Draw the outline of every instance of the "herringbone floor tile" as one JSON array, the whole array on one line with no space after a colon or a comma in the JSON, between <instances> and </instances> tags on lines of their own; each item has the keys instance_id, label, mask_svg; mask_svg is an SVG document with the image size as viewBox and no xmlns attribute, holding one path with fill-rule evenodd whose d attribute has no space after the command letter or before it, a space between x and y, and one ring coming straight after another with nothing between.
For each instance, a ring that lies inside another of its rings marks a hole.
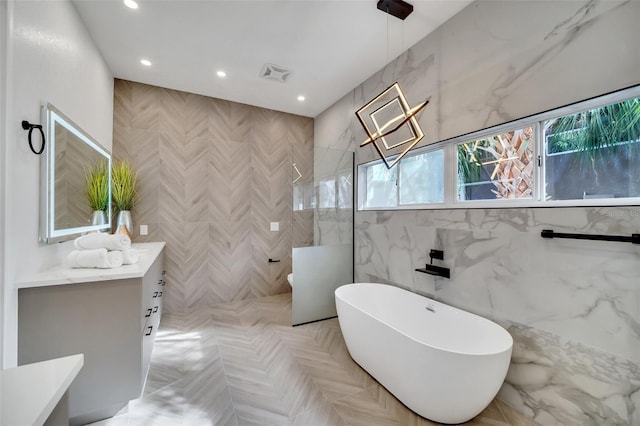
<instances>
[{"instance_id":1,"label":"herringbone floor tile","mask_svg":"<svg viewBox=\"0 0 640 426\"><path fill-rule=\"evenodd\" d=\"M336 318L296 327L290 327L291 303L290 294L281 295L194 308L189 311L164 315L154 348L151 367L143 396L129 404L129 412L94 424L94 426L197 426L232 425L236 426L265 425L325 426L364 425L430 426L435 424L413 413L357 365L348 353ZM481 426L535 425L505 405L495 400L483 413L467 424Z\"/></svg>"}]
</instances>

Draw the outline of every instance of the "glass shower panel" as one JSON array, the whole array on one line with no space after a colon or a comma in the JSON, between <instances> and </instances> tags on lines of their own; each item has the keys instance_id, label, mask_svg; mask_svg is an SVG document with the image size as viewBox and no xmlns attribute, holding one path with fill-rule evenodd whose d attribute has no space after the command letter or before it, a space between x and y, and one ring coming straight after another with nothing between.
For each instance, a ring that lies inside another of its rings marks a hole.
<instances>
[{"instance_id":1,"label":"glass shower panel","mask_svg":"<svg viewBox=\"0 0 640 426\"><path fill-rule=\"evenodd\" d=\"M305 247L312 246L314 241L313 232L313 225L314 209L316 205L316 194L314 186L313 146L309 144L303 144L298 146L294 146L292 154L293 161L291 169L291 178L293 183L292 194L292 217L291 221L292 241L292 247Z\"/></svg>"},{"instance_id":2,"label":"glass shower panel","mask_svg":"<svg viewBox=\"0 0 640 426\"><path fill-rule=\"evenodd\" d=\"M324 148L315 148L314 153L314 177L318 194L326 195L330 191L333 195L333 203L318 204L314 211L314 245L318 246L323 245L353 244L353 188L354 164L354 153L350 151L341 151ZM332 182L331 186L326 182Z\"/></svg>"},{"instance_id":3,"label":"glass shower panel","mask_svg":"<svg viewBox=\"0 0 640 426\"><path fill-rule=\"evenodd\" d=\"M294 170L294 179L302 174L294 183L293 196L294 218L294 247L292 253L292 324L297 325L329 318L336 316L334 291L339 286L353 282L353 199L354 153L323 148L315 148L313 152L313 177L310 181L298 165L299 173ZM309 225L310 218L311 237L304 241L300 238Z\"/></svg>"},{"instance_id":4,"label":"glass shower panel","mask_svg":"<svg viewBox=\"0 0 640 426\"><path fill-rule=\"evenodd\" d=\"M292 321L293 326L319 320L331 318L337 316L334 293L336 287L353 282L353 250L351 245L341 244L340 245L293 248L293 274Z\"/></svg>"}]
</instances>

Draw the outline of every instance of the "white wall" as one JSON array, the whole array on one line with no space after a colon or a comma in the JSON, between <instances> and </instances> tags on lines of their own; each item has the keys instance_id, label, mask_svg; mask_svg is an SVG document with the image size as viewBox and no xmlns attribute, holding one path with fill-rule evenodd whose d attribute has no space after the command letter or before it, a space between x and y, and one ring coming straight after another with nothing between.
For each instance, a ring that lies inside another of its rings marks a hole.
<instances>
[{"instance_id":1,"label":"white wall","mask_svg":"<svg viewBox=\"0 0 640 426\"><path fill-rule=\"evenodd\" d=\"M5 171L6 146L5 137L7 130L6 121L6 106L7 102L6 91L6 55L8 32L7 26L8 22L7 15L7 3L2 1L0 4L0 354L3 353L4 329L3 325L4 309L4 293L5 271L4 263L5 243L5 213L5 184L6 180ZM0 370L3 364L1 354L0 357Z\"/></svg>"},{"instance_id":2,"label":"white wall","mask_svg":"<svg viewBox=\"0 0 640 426\"><path fill-rule=\"evenodd\" d=\"M4 257L4 331L3 368L16 365L17 319L17 291L14 284L34 273L61 262L70 249L69 243L47 246L38 242L39 224L39 184L40 158L29 150L25 132L20 125L20 121L41 122L40 106L50 101L110 151L112 143L113 111L113 77L70 1L22 1L8 0L6 6L9 25L7 34L6 89L7 107L5 113L6 129L2 136L6 152L4 163L6 170Z\"/></svg>"},{"instance_id":3,"label":"white wall","mask_svg":"<svg viewBox=\"0 0 640 426\"><path fill-rule=\"evenodd\" d=\"M476 209L388 211L363 211L355 213L355 281L390 283L501 322L513 336L515 342L511 368L499 397L545 425L567 424L596 425L601 424L640 425L640 327L640 287L640 247L596 241L544 240L539 235L544 227L561 232L622 235L640 232L640 206L599 208ZM430 102L420 117L428 144L634 85L640 84L640 27L635 23L640 15L640 1L476 1L314 119L315 147L356 151L356 164L378 157L373 147L356 147L366 137L353 112L395 81L401 84L412 106L429 96ZM431 248L445 250L444 265L451 269L451 279L436 278L413 270L429 262L427 254ZM325 227L323 237L334 228Z\"/></svg>"}]
</instances>

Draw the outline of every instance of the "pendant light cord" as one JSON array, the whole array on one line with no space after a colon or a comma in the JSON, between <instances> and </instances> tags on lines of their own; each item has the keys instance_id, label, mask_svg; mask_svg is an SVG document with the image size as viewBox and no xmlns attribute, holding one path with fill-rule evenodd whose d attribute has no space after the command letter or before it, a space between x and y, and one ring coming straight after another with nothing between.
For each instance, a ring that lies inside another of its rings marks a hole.
<instances>
[{"instance_id":1,"label":"pendant light cord","mask_svg":"<svg viewBox=\"0 0 640 426\"><path fill-rule=\"evenodd\" d=\"M389 62L389 7L387 3L386 25L386 33L387 38L386 55L387 65Z\"/></svg>"}]
</instances>

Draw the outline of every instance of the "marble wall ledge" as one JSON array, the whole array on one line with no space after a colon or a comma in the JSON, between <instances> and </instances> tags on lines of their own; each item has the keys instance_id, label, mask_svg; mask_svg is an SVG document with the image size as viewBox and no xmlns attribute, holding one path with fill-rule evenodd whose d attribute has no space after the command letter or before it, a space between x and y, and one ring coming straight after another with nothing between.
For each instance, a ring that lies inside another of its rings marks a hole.
<instances>
[{"instance_id":1,"label":"marble wall ledge","mask_svg":"<svg viewBox=\"0 0 640 426\"><path fill-rule=\"evenodd\" d=\"M71 268L65 265L60 265L34 275L17 283L15 287L19 289L80 283L135 278L140 278L144 276L149 269L153 262L165 247L165 242L153 242L149 243L137 243L132 245L132 248L139 250L139 262L133 265L124 265L120 267L109 269L87 268Z\"/></svg>"},{"instance_id":2,"label":"marble wall ledge","mask_svg":"<svg viewBox=\"0 0 640 426\"><path fill-rule=\"evenodd\" d=\"M537 329L516 324L507 327L514 340L511 364L504 384L498 395L499 398L543 425L563 424L588 425L640 425L640 364L598 350Z\"/></svg>"}]
</instances>

